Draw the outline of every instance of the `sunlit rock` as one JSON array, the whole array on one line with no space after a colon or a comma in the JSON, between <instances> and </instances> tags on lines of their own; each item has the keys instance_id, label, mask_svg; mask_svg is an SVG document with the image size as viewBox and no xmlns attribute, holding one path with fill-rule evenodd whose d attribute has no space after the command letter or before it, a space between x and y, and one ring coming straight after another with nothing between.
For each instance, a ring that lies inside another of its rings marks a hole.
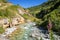
<instances>
[{"instance_id":1,"label":"sunlit rock","mask_svg":"<svg viewBox=\"0 0 60 40\"><path fill-rule=\"evenodd\" d=\"M5 18L4 19L0 19L0 26L1 24L3 28L7 28L9 25L9 19Z\"/></svg>"},{"instance_id":2,"label":"sunlit rock","mask_svg":"<svg viewBox=\"0 0 60 40\"><path fill-rule=\"evenodd\" d=\"M19 13L19 14L23 15L25 13L24 10L20 9L18 9Z\"/></svg>"},{"instance_id":3,"label":"sunlit rock","mask_svg":"<svg viewBox=\"0 0 60 40\"><path fill-rule=\"evenodd\" d=\"M2 5L0 2L0 7Z\"/></svg>"},{"instance_id":4,"label":"sunlit rock","mask_svg":"<svg viewBox=\"0 0 60 40\"><path fill-rule=\"evenodd\" d=\"M15 31L17 28L15 27L11 27L13 28L8 28L4 31L6 31L5 34L6 35L8 35Z\"/></svg>"},{"instance_id":5,"label":"sunlit rock","mask_svg":"<svg viewBox=\"0 0 60 40\"><path fill-rule=\"evenodd\" d=\"M22 17L20 17L20 19L19 23L24 23L25 21L26 20Z\"/></svg>"},{"instance_id":6,"label":"sunlit rock","mask_svg":"<svg viewBox=\"0 0 60 40\"><path fill-rule=\"evenodd\" d=\"M19 24L24 23L24 18L22 17L15 17L17 18L12 18L12 25L14 26Z\"/></svg>"},{"instance_id":7,"label":"sunlit rock","mask_svg":"<svg viewBox=\"0 0 60 40\"><path fill-rule=\"evenodd\" d=\"M3 19L4 24L3 22L3 28L7 28L9 25L9 19L5 18L6 19Z\"/></svg>"},{"instance_id":8,"label":"sunlit rock","mask_svg":"<svg viewBox=\"0 0 60 40\"><path fill-rule=\"evenodd\" d=\"M18 24L17 18L13 18L12 21L12 25L14 26Z\"/></svg>"}]
</instances>

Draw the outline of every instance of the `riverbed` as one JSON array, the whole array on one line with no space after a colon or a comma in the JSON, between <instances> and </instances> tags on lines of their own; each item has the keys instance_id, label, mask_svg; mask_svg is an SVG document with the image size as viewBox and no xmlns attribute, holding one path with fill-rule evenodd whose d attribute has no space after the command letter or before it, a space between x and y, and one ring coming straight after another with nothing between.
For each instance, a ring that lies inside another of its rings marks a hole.
<instances>
[{"instance_id":1,"label":"riverbed","mask_svg":"<svg viewBox=\"0 0 60 40\"><path fill-rule=\"evenodd\" d=\"M45 30L37 28L36 23L34 22L30 22L23 24L19 25L19 28L22 29L23 29L23 31L21 35L20 33L22 32L17 33L19 34L15 36L13 36L12 40L40 40L42 38L44 40L50 40L49 34L48 33L44 33L42 32L47 32L47 30ZM14 27L7 29L9 31L5 33L8 34L9 34L10 31L10 33L15 30L17 29ZM55 34L54 35L55 40L60 40L60 36L59 36ZM12 38L7 38L9 39L5 38L6 40L10 40ZM0 37L1 37L1 36L0 35Z\"/></svg>"}]
</instances>

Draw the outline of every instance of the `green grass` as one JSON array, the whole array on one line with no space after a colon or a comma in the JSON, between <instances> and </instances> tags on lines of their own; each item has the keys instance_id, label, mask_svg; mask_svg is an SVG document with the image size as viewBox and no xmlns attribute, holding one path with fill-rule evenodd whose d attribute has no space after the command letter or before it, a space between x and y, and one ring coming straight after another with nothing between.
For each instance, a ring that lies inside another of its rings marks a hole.
<instances>
[{"instance_id":1,"label":"green grass","mask_svg":"<svg viewBox=\"0 0 60 40\"><path fill-rule=\"evenodd\" d=\"M5 9L0 10L0 17L4 18L5 17L10 18L16 16L16 12L17 13L19 12L17 10L18 6L13 5L9 7L8 7Z\"/></svg>"},{"instance_id":2,"label":"green grass","mask_svg":"<svg viewBox=\"0 0 60 40\"><path fill-rule=\"evenodd\" d=\"M6 18L11 17L12 17L16 15L8 9L5 10L0 10L0 16L3 17L8 17Z\"/></svg>"},{"instance_id":3,"label":"green grass","mask_svg":"<svg viewBox=\"0 0 60 40\"><path fill-rule=\"evenodd\" d=\"M40 21L40 20L32 16L30 16L27 14L23 14L23 17L26 19L28 19L32 21Z\"/></svg>"},{"instance_id":4,"label":"green grass","mask_svg":"<svg viewBox=\"0 0 60 40\"><path fill-rule=\"evenodd\" d=\"M0 2L5 2L6 4L7 0L0 0Z\"/></svg>"}]
</instances>

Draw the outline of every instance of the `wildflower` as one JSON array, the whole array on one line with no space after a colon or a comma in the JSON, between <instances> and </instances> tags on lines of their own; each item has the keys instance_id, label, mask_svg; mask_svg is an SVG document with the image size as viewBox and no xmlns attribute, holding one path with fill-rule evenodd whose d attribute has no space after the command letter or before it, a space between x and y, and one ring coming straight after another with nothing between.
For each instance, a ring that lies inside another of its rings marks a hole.
<instances>
[{"instance_id":1,"label":"wildflower","mask_svg":"<svg viewBox=\"0 0 60 40\"><path fill-rule=\"evenodd\" d=\"M47 29L48 27L48 33L52 28L52 24L50 18L48 21Z\"/></svg>"}]
</instances>

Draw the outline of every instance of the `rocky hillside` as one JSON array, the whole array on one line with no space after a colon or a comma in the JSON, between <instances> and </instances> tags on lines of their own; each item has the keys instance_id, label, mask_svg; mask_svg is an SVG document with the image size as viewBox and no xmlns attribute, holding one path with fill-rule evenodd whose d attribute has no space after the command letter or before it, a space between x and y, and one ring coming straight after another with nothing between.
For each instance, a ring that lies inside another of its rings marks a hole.
<instances>
[{"instance_id":1,"label":"rocky hillside","mask_svg":"<svg viewBox=\"0 0 60 40\"><path fill-rule=\"evenodd\" d=\"M0 0L0 34L2 34L5 30L6 29L17 25L27 22L25 21L26 19L21 15L27 13L25 9L18 5L13 5L13 4L8 2L5 0Z\"/></svg>"},{"instance_id":2,"label":"rocky hillside","mask_svg":"<svg viewBox=\"0 0 60 40\"><path fill-rule=\"evenodd\" d=\"M55 31L59 31L60 33L59 29L60 31L60 10L59 12L60 8L60 0L49 0L49 1L42 3L44 4L38 5L27 9L31 10L30 11L30 15L31 14L35 17L42 20L40 22L42 21L42 23L38 24L42 27L47 28L48 22L50 20L51 20L53 27L51 28Z\"/></svg>"},{"instance_id":3,"label":"rocky hillside","mask_svg":"<svg viewBox=\"0 0 60 40\"><path fill-rule=\"evenodd\" d=\"M6 28L8 28L19 25L23 23L26 23L27 22L36 20L39 21L38 19L29 14L29 10L21 7L22 6L16 5L12 5L14 4L10 3L6 0L0 0L0 31L1 29L0 33L3 33L4 32Z\"/></svg>"},{"instance_id":4,"label":"rocky hillside","mask_svg":"<svg viewBox=\"0 0 60 40\"><path fill-rule=\"evenodd\" d=\"M27 22L28 18L27 19L25 15L29 16L28 17L32 15L28 14L28 10L21 7L22 6L17 5L13 5L13 4L8 2L5 0L0 0L0 40L10 40L7 38L13 37L17 34L21 34L20 35L24 34L23 31L24 31L22 27L21 29L19 25L23 24ZM33 17L32 16L32 18L33 18ZM30 21L30 20L29 19L29 21ZM12 38L12 40L13 40L13 39Z\"/></svg>"}]
</instances>

